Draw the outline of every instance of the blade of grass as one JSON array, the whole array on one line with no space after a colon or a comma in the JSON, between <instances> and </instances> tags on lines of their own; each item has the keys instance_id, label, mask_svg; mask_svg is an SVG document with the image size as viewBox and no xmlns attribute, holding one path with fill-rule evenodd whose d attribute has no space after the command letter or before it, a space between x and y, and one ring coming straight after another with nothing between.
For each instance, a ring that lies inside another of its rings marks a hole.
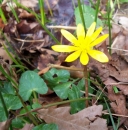
<instances>
[{"instance_id":1,"label":"blade of grass","mask_svg":"<svg viewBox=\"0 0 128 130\"><path fill-rule=\"evenodd\" d=\"M46 3L51 16L53 16L53 14L48 0L45 1Z\"/></svg>"},{"instance_id":2,"label":"blade of grass","mask_svg":"<svg viewBox=\"0 0 128 130\"><path fill-rule=\"evenodd\" d=\"M111 32L111 23L110 10L110 2L108 0L107 7L108 18L108 22L109 34L109 53L111 56L111 47L112 43Z\"/></svg>"},{"instance_id":3,"label":"blade of grass","mask_svg":"<svg viewBox=\"0 0 128 130\"><path fill-rule=\"evenodd\" d=\"M22 8L30 13L31 13L35 16L37 20L43 28L49 35L57 44L61 44L54 36L47 28L45 25L44 26L40 20L40 17L33 11L20 4L20 3L16 1L18 0L14 0L15 4L19 7Z\"/></svg>"},{"instance_id":4,"label":"blade of grass","mask_svg":"<svg viewBox=\"0 0 128 130\"><path fill-rule=\"evenodd\" d=\"M4 24L8 23L7 22L6 18L3 11L1 7L0 8L0 17L1 17Z\"/></svg>"},{"instance_id":5,"label":"blade of grass","mask_svg":"<svg viewBox=\"0 0 128 130\"><path fill-rule=\"evenodd\" d=\"M0 98L5 112L6 117L8 118L8 114L9 116L8 112L4 99L2 94L0 90ZM12 125L10 125L10 130L13 130Z\"/></svg>"},{"instance_id":6,"label":"blade of grass","mask_svg":"<svg viewBox=\"0 0 128 130\"><path fill-rule=\"evenodd\" d=\"M23 72L25 67L21 65L20 66L20 62L19 64L18 62L11 54L8 50L4 44L3 46L4 48L7 53L13 62L20 67L20 68Z\"/></svg>"},{"instance_id":7,"label":"blade of grass","mask_svg":"<svg viewBox=\"0 0 128 130\"><path fill-rule=\"evenodd\" d=\"M93 0L89 0L89 1L94 8L95 9L98 7L91 1ZM103 17L104 17L104 13L103 15L102 12L99 10L100 15Z\"/></svg>"},{"instance_id":8,"label":"blade of grass","mask_svg":"<svg viewBox=\"0 0 128 130\"><path fill-rule=\"evenodd\" d=\"M14 5L12 4L10 5L9 3L9 8L10 6L11 11L15 18L18 24L20 22L16 12L15 9Z\"/></svg>"},{"instance_id":9,"label":"blade of grass","mask_svg":"<svg viewBox=\"0 0 128 130\"><path fill-rule=\"evenodd\" d=\"M15 87L16 90L18 88L18 84L7 74L1 65L0 66L0 73L1 71L3 75L8 79L10 80L8 81L11 81Z\"/></svg>"},{"instance_id":10,"label":"blade of grass","mask_svg":"<svg viewBox=\"0 0 128 130\"><path fill-rule=\"evenodd\" d=\"M78 1L78 5L81 18L84 28L86 34L86 27L84 17L82 9L81 1L80 0L76 0Z\"/></svg>"},{"instance_id":11,"label":"blade of grass","mask_svg":"<svg viewBox=\"0 0 128 130\"><path fill-rule=\"evenodd\" d=\"M116 126L113 119L112 114L109 107L107 102L105 98L104 99L105 103L107 107L110 117L113 127L114 130L117 130Z\"/></svg>"},{"instance_id":12,"label":"blade of grass","mask_svg":"<svg viewBox=\"0 0 128 130\"><path fill-rule=\"evenodd\" d=\"M3 43L3 46L5 50L10 57L13 62L17 65L21 66L22 65L21 69L22 69L23 72L25 67L23 67L22 63L15 52L11 45L8 41L6 37L2 31L1 30L1 34L4 38L7 44L15 56L15 58L13 57L5 45ZM17 60L16 61L16 59L17 59Z\"/></svg>"},{"instance_id":13,"label":"blade of grass","mask_svg":"<svg viewBox=\"0 0 128 130\"><path fill-rule=\"evenodd\" d=\"M41 16L41 21L44 26L46 21L45 18L46 20L44 9L44 0L39 0L39 4Z\"/></svg>"},{"instance_id":14,"label":"blade of grass","mask_svg":"<svg viewBox=\"0 0 128 130\"><path fill-rule=\"evenodd\" d=\"M96 24L97 23L98 13L99 12L100 0L97 0L96 10L95 19Z\"/></svg>"}]
</instances>

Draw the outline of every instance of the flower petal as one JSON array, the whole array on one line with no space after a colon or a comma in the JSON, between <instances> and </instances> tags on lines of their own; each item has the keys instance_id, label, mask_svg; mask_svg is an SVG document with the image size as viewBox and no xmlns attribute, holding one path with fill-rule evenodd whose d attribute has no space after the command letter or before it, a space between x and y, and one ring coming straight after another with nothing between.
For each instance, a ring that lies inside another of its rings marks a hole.
<instances>
[{"instance_id":1,"label":"flower petal","mask_svg":"<svg viewBox=\"0 0 128 130\"><path fill-rule=\"evenodd\" d=\"M102 30L102 27L100 27L92 34L91 39L93 41L97 38Z\"/></svg>"},{"instance_id":2,"label":"flower petal","mask_svg":"<svg viewBox=\"0 0 128 130\"><path fill-rule=\"evenodd\" d=\"M74 52L67 57L65 61L67 62L71 62L75 60L80 56L81 52L81 50L77 50L79 51Z\"/></svg>"},{"instance_id":3,"label":"flower petal","mask_svg":"<svg viewBox=\"0 0 128 130\"><path fill-rule=\"evenodd\" d=\"M52 48L54 51L59 52L72 52L78 50L78 47L71 46L67 45L53 45Z\"/></svg>"},{"instance_id":4,"label":"flower petal","mask_svg":"<svg viewBox=\"0 0 128 130\"><path fill-rule=\"evenodd\" d=\"M85 37L85 32L84 28L82 24L78 24L77 26L77 30L76 31L78 40L86 38Z\"/></svg>"},{"instance_id":5,"label":"flower petal","mask_svg":"<svg viewBox=\"0 0 128 130\"><path fill-rule=\"evenodd\" d=\"M91 57L100 62L104 62L102 63L107 62L109 61L109 60L107 56L102 52L97 50L91 50L89 51L88 52L88 53Z\"/></svg>"},{"instance_id":6,"label":"flower petal","mask_svg":"<svg viewBox=\"0 0 128 130\"><path fill-rule=\"evenodd\" d=\"M69 32L63 29L61 29L61 32L64 37L69 41L72 43L74 44L72 45L78 46L79 44L78 45L78 40Z\"/></svg>"},{"instance_id":7,"label":"flower petal","mask_svg":"<svg viewBox=\"0 0 128 130\"><path fill-rule=\"evenodd\" d=\"M106 34L98 38L93 42L90 44L90 47L92 47L104 41L108 36L108 34Z\"/></svg>"},{"instance_id":8,"label":"flower petal","mask_svg":"<svg viewBox=\"0 0 128 130\"><path fill-rule=\"evenodd\" d=\"M84 65L88 64L89 60L89 58L86 51L83 51L81 54L80 58L80 62Z\"/></svg>"},{"instance_id":9,"label":"flower petal","mask_svg":"<svg viewBox=\"0 0 128 130\"><path fill-rule=\"evenodd\" d=\"M89 28L87 32L86 36L91 36L92 35L94 31L96 26L96 22L93 22Z\"/></svg>"}]
</instances>

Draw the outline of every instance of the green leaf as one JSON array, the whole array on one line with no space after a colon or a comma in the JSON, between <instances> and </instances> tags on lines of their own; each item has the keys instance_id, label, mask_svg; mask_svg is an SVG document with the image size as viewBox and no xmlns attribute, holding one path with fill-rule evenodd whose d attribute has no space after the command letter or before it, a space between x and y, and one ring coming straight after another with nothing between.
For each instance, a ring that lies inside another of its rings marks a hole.
<instances>
[{"instance_id":1,"label":"green leaf","mask_svg":"<svg viewBox=\"0 0 128 130\"><path fill-rule=\"evenodd\" d=\"M128 0L121 0L118 2L123 3L128 2Z\"/></svg>"},{"instance_id":2,"label":"green leaf","mask_svg":"<svg viewBox=\"0 0 128 130\"><path fill-rule=\"evenodd\" d=\"M60 83L67 82L69 80L70 76L70 75L69 71L65 70L58 70L54 68L51 69L51 70L44 74L44 76L43 76L46 81L47 79L48 85L48 86L52 89Z\"/></svg>"},{"instance_id":3,"label":"green leaf","mask_svg":"<svg viewBox=\"0 0 128 130\"><path fill-rule=\"evenodd\" d=\"M19 84L19 93L25 102L26 101L27 101L31 95L33 91L34 91L40 94L46 94L48 90L48 88L45 82L44 81L36 72L32 71L27 71L23 73L20 79Z\"/></svg>"},{"instance_id":4,"label":"green leaf","mask_svg":"<svg viewBox=\"0 0 128 130\"><path fill-rule=\"evenodd\" d=\"M37 103L32 104L32 108L35 109L41 107L41 104L40 104L36 102Z\"/></svg>"},{"instance_id":5,"label":"green leaf","mask_svg":"<svg viewBox=\"0 0 128 130\"><path fill-rule=\"evenodd\" d=\"M65 82L67 83L63 83L58 85L54 88L53 89L58 96L62 99L67 99L68 95L68 91L70 86L71 86L72 82Z\"/></svg>"},{"instance_id":6,"label":"green leaf","mask_svg":"<svg viewBox=\"0 0 128 130\"><path fill-rule=\"evenodd\" d=\"M23 108L22 110L21 108L20 114L25 114L26 112L25 108ZM31 106L29 105L25 107L29 110L27 111L31 111Z\"/></svg>"},{"instance_id":7,"label":"green leaf","mask_svg":"<svg viewBox=\"0 0 128 130\"><path fill-rule=\"evenodd\" d=\"M70 75L69 71L65 70L57 70L56 74L57 74L59 82L67 82L69 80L70 76Z\"/></svg>"},{"instance_id":8,"label":"green leaf","mask_svg":"<svg viewBox=\"0 0 128 130\"><path fill-rule=\"evenodd\" d=\"M3 96L6 106L9 112L9 110L16 110L22 107L22 105L18 97L10 94L3 94ZM3 107L1 101L0 103L0 107Z\"/></svg>"},{"instance_id":9,"label":"green leaf","mask_svg":"<svg viewBox=\"0 0 128 130\"><path fill-rule=\"evenodd\" d=\"M85 80L82 78L78 83L78 84L77 86L80 90L85 91ZM89 88L88 87L89 93L93 93L94 91L94 89L89 85L91 84L88 84ZM82 95L83 95L83 94L82 93Z\"/></svg>"},{"instance_id":10,"label":"green leaf","mask_svg":"<svg viewBox=\"0 0 128 130\"><path fill-rule=\"evenodd\" d=\"M0 122L6 121L7 119L5 112L3 107L0 107Z\"/></svg>"},{"instance_id":11,"label":"green leaf","mask_svg":"<svg viewBox=\"0 0 128 130\"><path fill-rule=\"evenodd\" d=\"M119 91L117 87L115 86L113 86L114 93L117 93L115 94L119 93Z\"/></svg>"},{"instance_id":12,"label":"green leaf","mask_svg":"<svg viewBox=\"0 0 128 130\"><path fill-rule=\"evenodd\" d=\"M55 124L42 124L40 125L39 125L33 128L32 130L58 130L58 126Z\"/></svg>"},{"instance_id":13,"label":"green leaf","mask_svg":"<svg viewBox=\"0 0 128 130\"><path fill-rule=\"evenodd\" d=\"M83 77L78 83L78 85L76 86L78 86L80 90L84 91L85 89L85 81Z\"/></svg>"},{"instance_id":14,"label":"green leaf","mask_svg":"<svg viewBox=\"0 0 128 130\"><path fill-rule=\"evenodd\" d=\"M15 128L23 128L24 124L20 118L16 118L12 120L12 126Z\"/></svg>"},{"instance_id":15,"label":"green leaf","mask_svg":"<svg viewBox=\"0 0 128 130\"><path fill-rule=\"evenodd\" d=\"M4 85L3 89L2 86L0 89L3 93L15 95L15 90L12 85L11 82L5 82Z\"/></svg>"},{"instance_id":16,"label":"green leaf","mask_svg":"<svg viewBox=\"0 0 128 130\"><path fill-rule=\"evenodd\" d=\"M70 109L71 113L72 114L76 113L85 108L85 101L75 101L77 102L72 102L70 103L71 107L71 111ZM77 99L81 97L80 95L80 91L79 87L78 87L74 85L72 85L72 87L68 92L68 97L70 100L73 99Z\"/></svg>"},{"instance_id":17,"label":"green leaf","mask_svg":"<svg viewBox=\"0 0 128 130\"><path fill-rule=\"evenodd\" d=\"M10 94L3 94L3 97L8 111L12 110L16 110L22 107L22 105L18 97ZM7 119L3 106L1 102L1 99L0 101L0 120L1 122L7 120Z\"/></svg>"},{"instance_id":18,"label":"green leaf","mask_svg":"<svg viewBox=\"0 0 128 130\"><path fill-rule=\"evenodd\" d=\"M94 22L95 18L96 11L92 8L91 7L86 5L82 5L83 14L85 22L86 28L89 28L92 23ZM76 24L77 24L81 23L82 25L82 22L79 10L78 6L76 9L75 7L75 12ZM102 26L103 26L103 23L102 22L98 17L97 22L97 27Z\"/></svg>"}]
</instances>

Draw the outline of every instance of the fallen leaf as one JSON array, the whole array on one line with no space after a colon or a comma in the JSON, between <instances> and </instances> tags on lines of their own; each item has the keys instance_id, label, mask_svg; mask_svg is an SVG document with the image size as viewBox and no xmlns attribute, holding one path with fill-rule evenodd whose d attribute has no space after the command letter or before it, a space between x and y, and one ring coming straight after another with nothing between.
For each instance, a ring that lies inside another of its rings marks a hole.
<instances>
[{"instance_id":1,"label":"fallen leaf","mask_svg":"<svg viewBox=\"0 0 128 130\"><path fill-rule=\"evenodd\" d=\"M1 47L0 50L0 58L4 60L3 61L10 64L10 65L14 62L12 60L6 51ZM13 56L12 53L11 55Z\"/></svg>"},{"instance_id":2,"label":"fallen leaf","mask_svg":"<svg viewBox=\"0 0 128 130\"><path fill-rule=\"evenodd\" d=\"M123 84L123 82L118 83L118 81L113 79L114 78L110 77L103 83L107 86L109 85L113 86L117 86L115 87L119 88L120 92L121 90L124 95L128 95L128 84Z\"/></svg>"},{"instance_id":3,"label":"fallen leaf","mask_svg":"<svg viewBox=\"0 0 128 130\"><path fill-rule=\"evenodd\" d=\"M19 130L33 130L31 129L35 126L32 124L28 124L26 123L22 129Z\"/></svg>"},{"instance_id":4,"label":"fallen leaf","mask_svg":"<svg viewBox=\"0 0 128 130\"><path fill-rule=\"evenodd\" d=\"M59 128L59 130L94 130L95 127L98 130L107 130L106 120L99 117L103 114L102 113L103 106L101 105L97 106L95 105L90 107L89 107L75 114L71 115L70 112L70 107L61 107L54 109L42 109L38 111L38 116L44 120L45 120L46 123L53 123L53 122L57 124ZM100 126L99 124L100 122Z\"/></svg>"},{"instance_id":5,"label":"fallen leaf","mask_svg":"<svg viewBox=\"0 0 128 130\"><path fill-rule=\"evenodd\" d=\"M49 66L47 66L49 63L54 64L55 62L55 60L53 56L48 54L43 55L45 54L41 54L38 60L38 65L37 69L41 70Z\"/></svg>"},{"instance_id":6,"label":"fallen leaf","mask_svg":"<svg viewBox=\"0 0 128 130\"><path fill-rule=\"evenodd\" d=\"M7 121L1 122L0 123L0 130L9 130L9 128L13 118L9 119Z\"/></svg>"}]
</instances>

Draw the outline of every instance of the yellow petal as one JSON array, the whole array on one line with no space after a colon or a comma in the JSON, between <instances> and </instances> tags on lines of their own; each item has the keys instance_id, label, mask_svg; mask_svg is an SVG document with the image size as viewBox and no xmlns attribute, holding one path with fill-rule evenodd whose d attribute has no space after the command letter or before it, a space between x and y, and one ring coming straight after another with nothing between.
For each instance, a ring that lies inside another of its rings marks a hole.
<instances>
[{"instance_id":1,"label":"yellow petal","mask_svg":"<svg viewBox=\"0 0 128 130\"><path fill-rule=\"evenodd\" d=\"M77 27L77 31L76 29L77 35L78 40L86 38L85 37L85 32L84 28L82 24L78 24Z\"/></svg>"},{"instance_id":2,"label":"yellow petal","mask_svg":"<svg viewBox=\"0 0 128 130\"><path fill-rule=\"evenodd\" d=\"M91 37L92 42L93 41L98 37L102 30L102 27L99 27L93 34Z\"/></svg>"},{"instance_id":3,"label":"yellow petal","mask_svg":"<svg viewBox=\"0 0 128 130\"><path fill-rule=\"evenodd\" d=\"M86 36L91 36L92 35L94 31L96 26L96 22L93 22L89 28L87 32Z\"/></svg>"},{"instance_id":4,"label":"yellow petal","mask_svg":"<svg viewBox=\"0 0 128 130\"><path fill-rule=\"evenodd\" d=\"M93 42L90 44L90 47L92 47L104 41L108 36L108 34L106 34L98 38Z\"/></svg>"},{"instance_id":5,"label":"yellow petal","mask_svg":"<svg viewBox=\"0 0 128 130\"><path fill-rule=\"evenodd\" d=\"M76 46L80 45L78 43L78 40L69 32L63 29L61 29L61 32L64 37L74 45Z\"/></svg>"},{"instance_id":6,"label":"yellow petal","mask_svg":"<svg viewBox=\"0 0 128 130\"><path fill-rule=\"evenodd\" d=\"M80 58L80 62L84 65L88 64L89 60L89 58L86 51L83 51L81 54Z\"/></svg>"},{"instance_id":7,"label":"yellow petal","mask_svg":"<svg viewBox=\"0 0 128 130\"><path fill-rule=\"evenodd\" d=\"M73 46L65 45L53 45L52 48L54 51L61 52L72 52L78 50L78 48Z\"/></svg>"},{"instance_id":8,"label":"yellow petal","mask_svg":"<svg viewBox=\"0 0 128 130\"><path fill-rule=\"evenodd\" d=\"M79 51L74 52L67 57L65 61L67 62L71 62L75 60L80 56L81 52L81 50L77 50Z\"/></svg>"},{"instance_id":9,"label":"yellow petal","mask_svg":"<svg viewBox=\"0 0 128 130\"><path fill-rule=\"evenodd\" d=\"M89 51L88 52L88 53L91 57L100 62L104 62L102 63L107 62L109 61L109 60L107 56L102 52L97 50L91 50Z\"/></svg>"}]
</instances>

